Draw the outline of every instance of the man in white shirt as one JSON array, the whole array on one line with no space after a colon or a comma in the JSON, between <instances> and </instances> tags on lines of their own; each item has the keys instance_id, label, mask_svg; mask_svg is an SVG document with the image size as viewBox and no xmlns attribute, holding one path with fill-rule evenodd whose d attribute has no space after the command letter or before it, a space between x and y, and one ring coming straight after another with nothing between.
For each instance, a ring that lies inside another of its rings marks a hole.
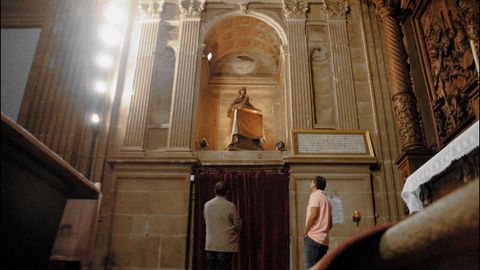
<instances>
[{"instance_id":1,"label":"man in white shirt","mask_svg":"<svg viewBox=\"0 0 480 270\"><path fill-rule=\"evenodd\" d=\"M207 253L208 270L230 270L233 254L238 251L239 232L241 228L241 221L238 215L236 207L232 202L228 201L225 197L229 190L229 184L223 181L221 181L215 184L215 197L207 202L204 207L204 216L206 224L206 242L205 249Z\"/></svg>"}]
</instances>

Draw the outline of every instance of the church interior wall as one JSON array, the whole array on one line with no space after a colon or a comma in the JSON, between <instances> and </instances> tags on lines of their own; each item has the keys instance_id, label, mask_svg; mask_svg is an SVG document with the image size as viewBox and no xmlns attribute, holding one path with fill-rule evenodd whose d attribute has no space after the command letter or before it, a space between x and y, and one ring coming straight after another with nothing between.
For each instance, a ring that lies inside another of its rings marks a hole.
<instances>
[{"instance_id":1,"label":"church interior wall","mask_svg":"<svg viewBox=\"0 0 480 270\"><path fill-rule=\"evenodd\" d=\"M83 123L85 113L93 106L91 100L78 94L76 90L85 88L86 83L74 74L83 74L89 67L81 61L88 56L89 51L73 52L71 57L66 55L82 33L86 33L87 26L61 23L69 14L74 22L85 20L75 12L81 10L81 1L70 2L57 0L31 1L2 1L2 27L43 27L21 109L20 123L85 175L89 158L94 160L94 180L102 183L103 201L93 269L183 269L186 253L189 179L193 164L255 167L259 165L288 165L290 169L290 219L291 269L301 269L303 262L302 234L309 181L316 175L325 175L328 181L327 193L344 197L344 224L335 225L331 235L332 249L356 233L379 224L403 219L405 215L400 193L405 175L399 173L394 161L401 152L396 130L403 127L397 126L392 107L383 41L386 36L370 1L349 0L349 10L345 15L348 52L351 65L343 67L352 71L352 88L347 90L356 107L356 115L346 123L341 117L340 103L332 57L333 44L329 37L329 21L320 1L311 1L306 19L306 40L315 120L310 128L320 130L337 130L350 123L357 129L370 131L377 164L369 160L328 159L298 159L292 156L290 130L295 122L292 101L298 90L291 87L291 53L286 35L287 23L282 11L282 1L249 4L247 15L269 24L283 43L278 50L278 74L260 78L213 76L204 51L206 32L223 18L246 15L231 1L208 1L203 16L197 53L198 63L193 106L183 109L194 111L190 130L193 147L188 151L176 151L168 146L176 82L183 71L178 68L181 18L177 0L165 0L161 11L153 56L152 77L141 79L150 84L143 119L136 119L146 125L140 131L127 124L133 104L135 73L144 67L139 64L139 49L142 45L140 14L135 4L126 43L122 48L117 89L111 107L111 124L100 131L97 153L90 157L88 151L92 141L91 127ZM246 86L252 103L263 112L266 137L265 151L223 152L228 123L226 111L241 86ZM415 39L414 24L409 21L406 33L409 37L406 44L412 67L412 75L428 148L442 147L449 139L439 140L431 104L432 78L423 79L433 75L425 71L428 55L418 55L420 38ZM131 145L125 143L129 131L140 137L139 142ZM351 221L351 215L356 209L363 213L359 226ZM478 119L478 85L471 98L476 99L477 115L471 110L468 116ZM274 151L277 140L288 144L285 152ZM200 149L198 142L205 137L210 145L207 149ZM57 25L65 36L61 39L52 33ZM68 107L74 108L65 115L62 110ZM47 87L57 82L59 87Z\"/></svg>"},{"instance_id":2,"label":"church interior wall","mask_svg":"<svg viewBox=\"0 0 480 270\"><path fill-rule=\"evenodd\" d=\"M256 84L261 79L253 79L244 78L239 80L234 78L210 77L207 60L203 54L201 65L199 88L198 109L196 124L195 146L198 152L198 141L205 137L210 145L202 154L206 160L210 158L216 159L215 154L207 152L223 151L224 139L228 122L226 115L228 103L236 96L239 86L246 86L251 99L252 104L261 109L264 114L266 135L269 140L265 147L266 152L274 150L274 142L281 140L288 142L285 132L288 117L281 117L287 113L286 90L285 79L280 75L278 80L268 79L260 85ZM373 172L379 186L372 190L371 184L372 174L368 165L354 167L350 170L341 172L328 166L296 166L296 174L292 174L291 181L291 191L297 204L291 203L292 228L301 227L305 214L301 204L305 203L306 195L304 189L310 178L317 174L323 174L327 173L332 180L331 188L335 194L348 197L345 202L345 213L351 213L356 206L363 213L364 219L357 228L355 224L347 223L338 227L332 233L332 247L336 245L360 229L372 226L376 223L372 201L373 193L379 191L376 196L384 200L387 195L383 182L389 177L383 172ZM348 42L357 44L351 50L356 100L359 111L358 117L359 127L371 130L373 140L378 140L378 133L374 116L372 95L367 74L367 67L362 29L356 28L347 30L360 33L352 37ZM319 92L323 97L327 96L331 103L319 104L319 109L316 113L321 117L318 122L320 128L337 128L336 117L335 93L332 88L327 86L332 79L332 71L328 57L318 68L318 72L312 72L313 80L320 82L314 91ZM309 20L307 36L310 47L320 46L327 51L330 46L325 17L316 21ZM292 263L301 266L302 262L300 237L292 232L292 246L291 253L297 255L292 257ZM380 208L375 210L386 210L376 214L387 220L391 218L388 210ZM254 160L248 160L254 155L245 155L238 153L247 164L255 164ZM229 164L229 155L220 155L223 161L218 160L216 164L221 163ZM221 12L217 10L210 16L207 8L206 23L210 17L220 16ZM159 111L158 103L152 102L157 108L151 108L149 112ZM358 18L348 25L360 23L362 18ZM152 136L148 141L158 141L159 137ZM112 222L112 227L121 220L114 218ZM161 82L155 82L159 89L163 86ZM330 113L323 123L325 112ZM232 161L238 163L235 157L230 157ZM326 102L325 99L319 98L319 102ZM326 77L318 79L315 75ZM352 6L353 10L360 6ZM183 260L177 257L178 262ZM113 247L112 243L107 245Z\"/></svg>"}]
</instances>

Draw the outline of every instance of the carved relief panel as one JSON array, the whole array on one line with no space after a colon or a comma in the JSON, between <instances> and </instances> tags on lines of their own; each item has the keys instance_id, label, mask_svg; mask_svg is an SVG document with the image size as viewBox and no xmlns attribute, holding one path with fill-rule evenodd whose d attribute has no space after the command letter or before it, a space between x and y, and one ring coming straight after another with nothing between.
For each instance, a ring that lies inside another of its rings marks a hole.
<instances>
[{"instance_id":1,"label":"carved relief panel","mask_svg":"<svg viewBox=\"0 0 480 270\"><path fill-rule=\"evenodd\" d=\"M441 145L444 145L473 119L473 110L472 97L478 94L478 84L475 83L476 73L471 41L476 42L478 52L478 32L479 16L478 11L479 5L478 1L456 0L446 0L444 1L425 1L422 13L418 16L419 32L423 39L425 51L424 56L427 60L425 63L427 76L430 82L430 96L436 123L438 137Z\"/></svg>"}]
</instances>

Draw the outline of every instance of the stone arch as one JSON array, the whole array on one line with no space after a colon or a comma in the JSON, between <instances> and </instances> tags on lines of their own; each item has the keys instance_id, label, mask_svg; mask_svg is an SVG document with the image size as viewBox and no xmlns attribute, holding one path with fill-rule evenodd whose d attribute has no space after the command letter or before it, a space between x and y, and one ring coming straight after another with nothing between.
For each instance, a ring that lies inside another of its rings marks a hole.
<instances>
[{"instance_id":1,"label":"stone arch","mask_svg":"<svg viewBox=\"0 0 480 270\"><path fill-rule=\"evenodd\" d=\"M168 132L170 126L171 106L174 83L175 70L177 55L175 48L167 43L156 51L155 63L151 81L151 87L148 108L147 130L145 148L148 150L157 150L166 147Z\"/></svg>"},{"instance_id":2,"label":"stone arch","mask_svg":"<svg viewBox=\"0 0 480 270\"><path fill-rule=\"evenodd\" d=\"M205 41L206 34L210 31L213 26L224 19L229 17L242 16L252 17L260 20L272 27L280 38L284 46L288 44L288 40L286 32L284 28L280 23L271 17L260 12L250 11L246 13L241 11L232 12L220 15L210 20L206 23L204 25L200 40Z\"/></svg>"},{"instance_id":3,"label":"stone arch","mask_svg":"<svg viewBox=\"0 0 480 270\"><path fill-rule=\"evenodd\" d=\"M267 140L264 145L264 149L274 151L276 141L287 141L287 116L285 83L286 69L284 46L288 43L286 33L281 25L269 16L256 12L245 13L237 11L217 16L206 22L200 37L203 50L199 72L200 84L198 104L197 125L195 139L197 143L203 138L209 140L210 150L224 150L225 135L227 134L228 120L225 107L234 99L240 87L246 87L253 104L263 107L264 129ZM240 35L233 35L232 40L228 41L229 33L246 32ZM208 61L206 57L209 52L213 52L213 61ZM255 63L251 70L245 67L248 61ZM239 65L246 70L238 69ZM236 63L240 63L237 67Z\"/></svg>"}]
</instances>

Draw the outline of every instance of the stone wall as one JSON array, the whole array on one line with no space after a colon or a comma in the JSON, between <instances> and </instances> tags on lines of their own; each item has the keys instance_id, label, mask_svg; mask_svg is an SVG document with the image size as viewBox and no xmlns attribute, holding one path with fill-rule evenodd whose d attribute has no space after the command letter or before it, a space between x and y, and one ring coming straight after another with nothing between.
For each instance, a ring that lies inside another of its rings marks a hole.
<instances>
[{"instance_id":1,"label":"stone wall","mask_svg":"<svg viewBox=\"0 0 480 270\"><path fill-rule=\"evenodd\" d=\"M172 165L155 162L148 164L144 162L127 164L112 162L112 168L104 179L103 196L104 203L103 205L93 269L102 269L106 267L110 269L183 269L186 255L190 166Z\"/></svg>"}]
</instances>

